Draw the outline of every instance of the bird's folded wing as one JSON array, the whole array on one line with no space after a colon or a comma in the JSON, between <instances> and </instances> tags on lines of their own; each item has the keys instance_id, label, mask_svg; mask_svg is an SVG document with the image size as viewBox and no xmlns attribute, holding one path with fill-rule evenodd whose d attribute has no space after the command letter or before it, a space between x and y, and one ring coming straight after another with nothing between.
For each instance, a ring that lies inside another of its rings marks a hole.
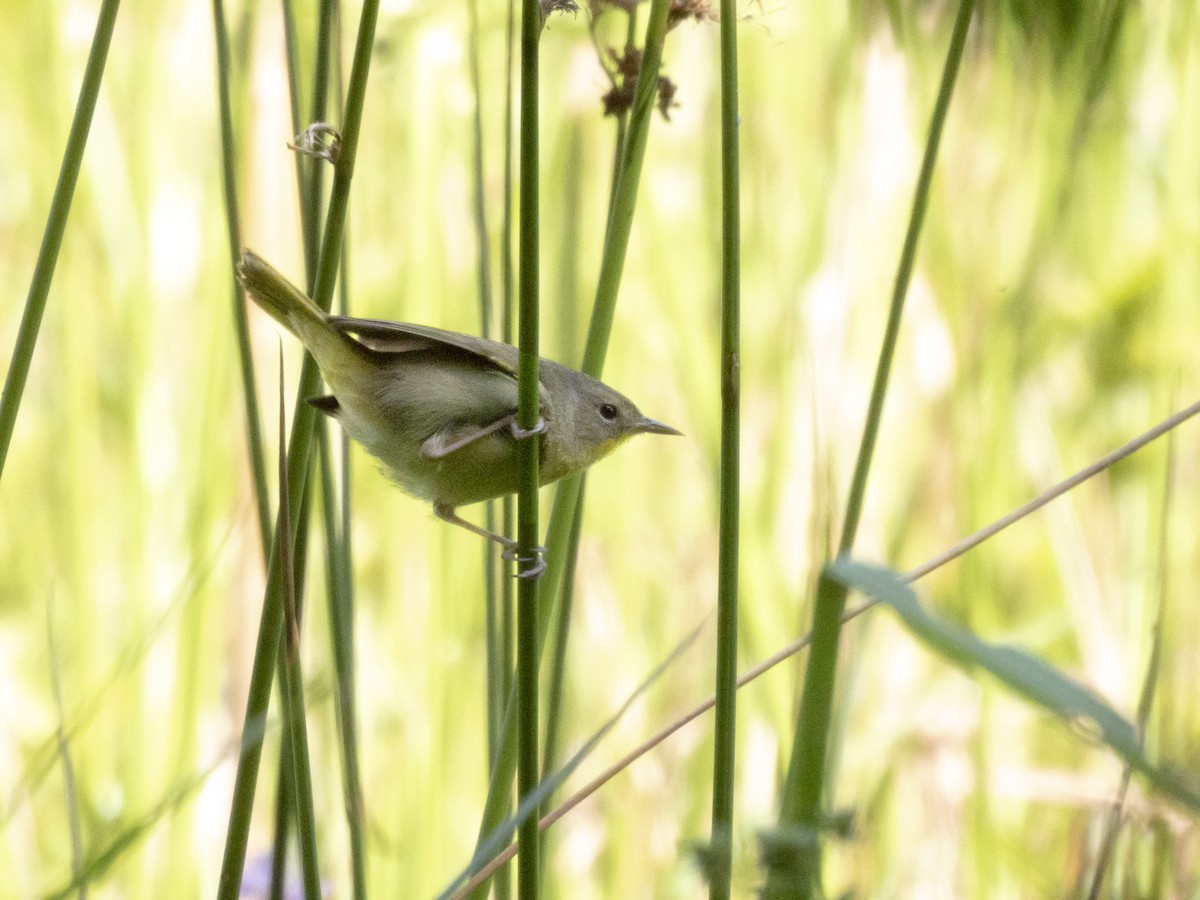
<instances>
[{"instance_id":1,"label":"bird's folded wing","mask_svg":"<svg viewBox=\"0 0 1200 900\"><path fill-rule=\"evenodd\" d=\"M380 320L333 316L329 321L332 326L355 337L372 350L383 353L408 353L417 351L440 349L467 353L515 376L517 369L517 349L507 344L426 326Z\"/></svg>"}]
</instances>

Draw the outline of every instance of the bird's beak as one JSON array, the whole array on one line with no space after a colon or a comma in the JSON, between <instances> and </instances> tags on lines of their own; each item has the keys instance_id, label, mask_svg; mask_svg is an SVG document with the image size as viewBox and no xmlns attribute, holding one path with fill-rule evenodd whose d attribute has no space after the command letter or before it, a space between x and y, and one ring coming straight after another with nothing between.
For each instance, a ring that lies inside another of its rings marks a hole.
<instances>
[{"instance_id":1,"label":"bird's beak","mask_svg":"<svg viewBox=\"0 0 1200 900\"><path fill-rule=\"evenodd\" d=\"M653 419L643 417L637 424L637 431L647 433L682 436L683 433L672 427Z\"/></svg>"}]
</instances>

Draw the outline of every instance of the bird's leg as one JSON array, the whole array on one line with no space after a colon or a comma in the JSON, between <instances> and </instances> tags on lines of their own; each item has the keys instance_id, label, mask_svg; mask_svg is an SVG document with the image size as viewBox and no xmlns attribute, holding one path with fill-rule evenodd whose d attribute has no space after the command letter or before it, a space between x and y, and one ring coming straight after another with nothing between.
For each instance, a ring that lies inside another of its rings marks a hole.
<instances>
[{"instance_id":1,"label":"bird's leg","mask_svg":"<svg viewBox=\"0 0 1200 900\"><path fill-rule=\"evenodd\" d=\"M545 556L547 549L543 546L536 546L532 557L519 556L517 542L469 522L457 515L455 507L449 503L435 502L433 508L436 516L446 522L463 528L475 534L497 543L503 547L502 558L508 561L515 561L522 564L531 563L531 567L518 572L516 578L537 578L546 570Z\"/></svg>"},{"instance_id":2,"label":"bird's leg","mask_svg":"<svg viewBox=\"0 0 1200 900\"><path fill-rule=\"evenodd\" d=\"M543 574L547 567L545 556L547 549L543 546L534 547L534 554L532 559L517 555L515 549L510 554L508 550L501 555L506 559L515 560L521 563L532 562L531 567L517 572L516 577L524 579L534 579L539 577ZM528 429L521 428L518 424L516 415L511 416L510 432L515 439L524 439L543 433L548 429L544 418L539 415L534 426Z\"/></svg>"},{"instance_id":3,"label":"bird's leg","mask_svg":"<svg viewBox=\"0 0 1200 900\"><path fill-rule=\"evenodd\" d=\"M440 430L429 437L422 443L420 452L425 458L440 459L494 432L507 428L515 439L521 439L545 432L547 427L544 419L539 417L537 424L531 429L521 429L517 424L515 413L506 415L487 425L478 427L453 425Z\"/></svg>"}]
</instances>

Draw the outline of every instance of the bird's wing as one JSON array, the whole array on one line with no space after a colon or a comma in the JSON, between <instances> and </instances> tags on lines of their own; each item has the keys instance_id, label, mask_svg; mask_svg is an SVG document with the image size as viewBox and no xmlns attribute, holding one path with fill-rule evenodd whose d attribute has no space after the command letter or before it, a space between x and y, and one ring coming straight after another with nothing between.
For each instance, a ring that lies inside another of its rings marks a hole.
<instances>
[{"instance_id":1,"label":"bird's wing","mask_svg":"<svg viewBox=\"0 0 1200 900\"><path fill-rule=\"evenodd\" d=\"M515 377L517 370L517 349L508 344L426 326L378 320L335 316L330 318L330 324L340 331L351 334L372 350L387 354L406 353L425 350L439 350L469 354Z\"/></svg>"},{"instance_id":2,"label":"bird's wing","mask_svg":"<svg viewBox=\"0 0 1200 900\"><path fill-rule=\"evenodd\" d=\"M504 402L491 411L498 417L486 423L476 421L473 415L464 417L461 433L457 417L449 423L450 431L425 449L426 455L435 458L448 452L447 446L460 447L483 435L471 433L473 429L489 426L502 417L516 412L516 384L518 365L518 350L509 344L421 325L380 320L345 317L330 317L330 323L335 329L351 335L373 351L387 355L434 351L451 355L462 355L503 375L506 383L492 399L504 398ZM555 417L552 401L543 379L539 382L539 405L542 415L552 421ZM478 398L472 398L469 404L472 412L478 411ZM542 365L557 365L543 359ZM492 428L488 427L484 434L491 433Z\"/></svg>"}]
</instances>

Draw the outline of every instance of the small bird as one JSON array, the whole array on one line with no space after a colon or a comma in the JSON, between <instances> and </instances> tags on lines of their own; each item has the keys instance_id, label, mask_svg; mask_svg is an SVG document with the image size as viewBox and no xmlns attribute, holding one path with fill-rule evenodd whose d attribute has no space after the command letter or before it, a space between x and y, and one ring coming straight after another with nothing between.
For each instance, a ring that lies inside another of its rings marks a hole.
<instances>
[{"instance_id":1,"label":"small bird","mask_svg":"<svg viewBox=\"0 0 1200 900\"><path fill-rule=\"evenodd\" d=\"M644 433L678 435L682 433L641 413L632 401L595 378L544 358L539 361L539 424L527 432L516 425L518 348L501 342L420 325L329 315L254 252L244 249L238 267L239 280L253 300L304 344L323 374L331 394L308 400L316 409L338 420L348 435L366 447L404 491L431 502L436 516L503 545L506 558L515 559L516 542L459 518L456 507L515 493L519 487L518 441L537 435L540 442L540 480L543 485L585 470L633 435ZM541 559L520 575L535 578L545 567Z\"/></svg>"}]
</instances>

